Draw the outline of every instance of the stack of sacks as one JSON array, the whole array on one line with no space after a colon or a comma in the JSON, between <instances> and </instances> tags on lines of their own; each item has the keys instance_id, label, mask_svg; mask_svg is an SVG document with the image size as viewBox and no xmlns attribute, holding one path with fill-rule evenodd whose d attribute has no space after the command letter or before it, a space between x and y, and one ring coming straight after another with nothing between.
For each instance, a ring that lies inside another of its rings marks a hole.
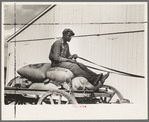
<instances>
[{"instance_id":1,"label":"stack of sacks","mask_svg":"<svg viewBox=\"0 0 149 122\"><path fill-rule=\"evenodd\" d=\"M39 64L31 64L23 67L18 70L17 73L21 76L33 82L37 82L35 83L39 82L43 82L46 78L46 75L45 75L47 71L47 70L51 68L51 64L49 63L41 63Z\"/></svg>"},{"instance_id":2,"label":"stack of sacks","mask_svg":"<svg viewBox=\"0 0 149 122\"><path fill-rule=\"evenodd\" d=\"M40 89L47 89L51 88L52 85L55 88L59 88L56 86L62 86L66 89L68 90L69 88L69 84L68 84L74 77L73 73L69 70L64 68L56 67L52 67L51 69L51 64L49 63L42 63L38 64L32 64L25 66L21 68L17 71L20 76L25 78L26 79L27 79L33 83L29 88L31 89L35 88ZM47 79L48 83L44 82L45 81L46 81Z\"/></svg>"},{"instance_id":3,"label":"stack of sacks","mask_svg":"<svg viewBox=\"0 0 149 122\"><path fill-rule=\"evenodd\" d=\"M56 86L62 86L66 89L69 90L70 86L70 82L72 79L72 86L74 90L84 90L85 88L92 89L95 87L93 85L89 83L87 79L83 77L75 77L74 79L74 74L69 70L65 68L57 67L51 67L51 64L49 63L41 63L39 64L32 64L25 66L21 68L17 71L18 73L21 77L17 78L17 81L19 81L20 85L22 81L22 85L21 85L23 88L27 87L26 88L30 87L28 88L33 89L43 89L47 90L51 88L59 88ZM48 82L48 83L45 84L46 78ZM31 82L32 80L32 84ZM27 83L28 82L30 83Z\"/></svg>"}]
</instances>

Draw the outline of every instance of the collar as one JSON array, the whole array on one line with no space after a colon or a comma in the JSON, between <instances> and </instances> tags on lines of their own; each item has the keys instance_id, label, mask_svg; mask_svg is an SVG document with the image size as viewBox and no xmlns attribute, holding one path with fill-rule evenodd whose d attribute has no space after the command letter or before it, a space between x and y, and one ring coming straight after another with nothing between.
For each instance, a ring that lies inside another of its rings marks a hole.
<instances>
[{"instance_id":1,"label":"collar","mask_svg":"<svg viewBox=\"0 0 149 122\"><path fill-rule=\"evenodd\" d=\"M68 42L64 42L63 38L61 38L61 40L62 44L66 44Z\"/></svg>"}]
</instances>

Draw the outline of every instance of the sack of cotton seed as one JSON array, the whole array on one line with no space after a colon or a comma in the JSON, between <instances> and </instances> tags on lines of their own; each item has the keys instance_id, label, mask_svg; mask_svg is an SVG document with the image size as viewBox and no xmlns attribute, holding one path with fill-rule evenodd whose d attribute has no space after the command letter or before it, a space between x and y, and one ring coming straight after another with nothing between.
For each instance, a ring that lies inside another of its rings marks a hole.
<instances>
[{"instance_id":1,"label":"sack of cotton seed","mask_svg":"<svg viewBox=\"0 0 149 122\"><path fill-rule=\"evenodd\" d=\"M29 79L27 80L31 80L33 82L43 82L46 78L46 74L47 70L51 68L51 63L40 63L38 64L31 64L23 67L18 70L17 71L18 74L23 77Z\"/></svg>"},{"instance_id":2,"label":"sack of cotton seed","mask_svg":"<svg viewBox=\"0 0 149 122\"><path fill-rule=\"evenodd\" d=\"M20 88L28 88L32 83L32 82L25 78L18 76L14 78L6 85L8 86Z\"/></svg>"},{"instance_id":3,"label":"sack of cotton seed","mask_svg":"<svg viewBox=\"0 0 149 122\"><path fill-rule=\"evenodd\" d=\"M73 90L84 90L86 88L91 90L95 87L90 83L89 83L87 79L83 77L74 77L76 78L72 79L72 84Z\"/></svg>"},{"instance_id":4,"label":"sack of cotton seed","mask_svg":"<svg viewBox=\"0 0 149 122\"><path fill-rule=\"evenodd\" d=\"M70 82L73 77L74 79L74 74L69 70L65 68L57 67L53 67L55 68L50 68L46 73L46 77L50 80L57 82L60 86L62 82L63 84L64 82L69 83Z\"/></svg>"}]
</instances>

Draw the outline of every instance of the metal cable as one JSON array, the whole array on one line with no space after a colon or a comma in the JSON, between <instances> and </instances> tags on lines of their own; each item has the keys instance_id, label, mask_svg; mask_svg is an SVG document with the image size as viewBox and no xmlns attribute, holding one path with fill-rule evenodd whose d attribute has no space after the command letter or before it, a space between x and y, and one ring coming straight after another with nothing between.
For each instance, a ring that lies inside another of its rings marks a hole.
<instances>
[{"instance_id":1,"label":"metal cable","mask_svg":"<svg viewBox=\"0 0 149 122\"><path fill-rule=\"evenodd\" d=\"M135 31L131 31L119 32L109 33L97 34L83 35L73 36L73 38L79 37L83 37L96 36L101 36L108 35L121 34L131 33L135 33L144 32L144 30L139 30ZM33 39L21 40L17 40L17 42L27 42L30 41L28 42L33 41L40 41L47 40L51 40L56 39L54 37L52 38L47 38ZM56 37L57 39L62 37ZM14 42L16 41L12 41L10 42Z\"/></svg>"}]
</instances>

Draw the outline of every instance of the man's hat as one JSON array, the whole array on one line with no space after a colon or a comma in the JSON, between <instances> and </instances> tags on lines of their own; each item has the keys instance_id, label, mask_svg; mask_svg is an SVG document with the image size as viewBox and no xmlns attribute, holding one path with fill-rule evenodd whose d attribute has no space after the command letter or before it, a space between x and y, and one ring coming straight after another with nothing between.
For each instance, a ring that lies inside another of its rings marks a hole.
<instances>
[{"instance_id":1,"label":"man's hat","mask_svg":"<svg viewBox=\"0 0 149 122\"><path fill-rule=\"evenodd\" d=\"M63 30L62 34L65 35L69 32L70 32L73 37L75 34L71 29L67 28Z\"/></svg>"}]
</instances>

